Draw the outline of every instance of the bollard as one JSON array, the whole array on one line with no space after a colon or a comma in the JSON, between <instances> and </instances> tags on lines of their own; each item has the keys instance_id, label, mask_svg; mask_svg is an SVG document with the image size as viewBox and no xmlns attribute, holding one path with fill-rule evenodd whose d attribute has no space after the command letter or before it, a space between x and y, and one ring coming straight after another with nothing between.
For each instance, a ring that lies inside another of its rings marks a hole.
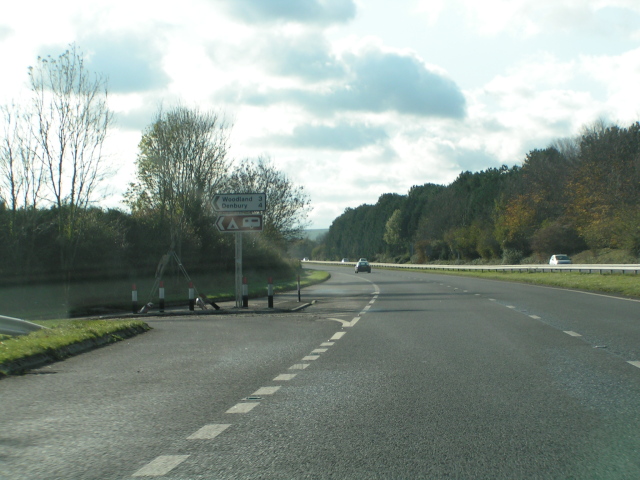
<instances>
[{"instance_id":1,"label":"bollard","mask_svg":"<svg viewBox=\"0 0 640 480\"><path fill-rule=\"evenodd\" d=\"M268 277L268 308L273 308L274 304L273 303L273 282L272 277Z\"/></svg>"},{"instance_id":2,"label":"bollard","mask_svg":"<svg viewBox=\"0 0 640 480\"><path fill-rule=\"evenodd\" d=\"M242 294L242 304L243 308L248 308L248 286L247 277L243 277Z\"/></svg>"},{"instance_id":3,"label":"bollard","mask_svg":"<svg viewBox=\"0 0 640 480\"><path fill-rule=\"evenodd\" d=\"M162 314L164 312L165 304L165 295L164 282L160 280L159 287L159 310Z\"/></svg>"},{"instance_id":4,"label":"bollard","mask_svg":"<svg viewBox=\"0 0 640 480\"><path fill-rule=\"evenodd\" d=\"M138 313L138 300L137 289L136 284L132 284L132 311L134 314Z\"/></svg>"},{"instance_id":5,"label":"bollard","mask_svg":"<svg viewBox=\"0 0 640 480\"><path fill-rule=\"evenodd\" d=\"M301 300L301 292L300 281L300 277L298 274L297 279L297 284L298 302L302 301Z\"/></svg>"},{"instance_id":6,"label":"bollard","mask_svg":"<svg viewBox=\"0 0 640 480\"><path fill-rule=\"evenodd\" d=\"M190 311L194 311L195 303L195 297L193 285L193 282L189 282L189 309Z\"/></svg>"}]
</instances>

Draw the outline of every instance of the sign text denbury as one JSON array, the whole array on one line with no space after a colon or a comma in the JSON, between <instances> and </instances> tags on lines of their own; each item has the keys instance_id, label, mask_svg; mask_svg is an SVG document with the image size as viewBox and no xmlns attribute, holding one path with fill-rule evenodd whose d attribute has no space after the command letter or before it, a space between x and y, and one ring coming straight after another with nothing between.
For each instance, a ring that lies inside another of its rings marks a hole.
<instances>
[{"instance_id":1,"label":"sign text denbury","mask_svg":"<svg viewBox=\"0 0 640 480\"><path fill-rule=\"evenodd\" d=\"M213 206L216 211L225 212L266 211L266 193L246 193L242 194L236 193L231 194L219 194L214 196L213 201Z\"/></svg>"}]
</instances>

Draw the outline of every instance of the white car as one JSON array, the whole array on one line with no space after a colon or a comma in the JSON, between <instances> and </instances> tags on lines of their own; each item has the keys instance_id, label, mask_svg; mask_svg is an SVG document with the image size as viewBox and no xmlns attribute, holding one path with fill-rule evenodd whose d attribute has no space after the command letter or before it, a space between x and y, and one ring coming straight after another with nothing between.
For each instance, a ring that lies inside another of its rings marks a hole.
<instances>
[{"instance_id":1,"label":"white car","mask_svg":"<svg viewBox=\"0 0 640 480\"><path fill-rule=\"evenodd\" d=\"M563 254L555 254L557 255L552 255L549 261L550 266L551 265L572 264L571 260L567 255Z\"/></svg>"}]
</instances>

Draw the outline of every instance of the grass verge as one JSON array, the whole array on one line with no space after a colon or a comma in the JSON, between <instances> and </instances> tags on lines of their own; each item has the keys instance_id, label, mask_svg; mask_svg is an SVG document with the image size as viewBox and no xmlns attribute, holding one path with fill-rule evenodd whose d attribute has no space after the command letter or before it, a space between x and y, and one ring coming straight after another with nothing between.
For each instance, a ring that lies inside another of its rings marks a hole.
<instances>
[{"instance_id":1,"label":"grass verge","mask_svg":"<svg viewBox=\"0 0 640 480\"><path fill-rule=\"evenodd\" d=\"M35 366L62 359L93 348L127 338L151 329L145 322L138 320L46 320L35 322L48 328L25 335L13 337L3 336L0 340L0 376L10 374L21 373Z\"/></svg>"}]
</instances>

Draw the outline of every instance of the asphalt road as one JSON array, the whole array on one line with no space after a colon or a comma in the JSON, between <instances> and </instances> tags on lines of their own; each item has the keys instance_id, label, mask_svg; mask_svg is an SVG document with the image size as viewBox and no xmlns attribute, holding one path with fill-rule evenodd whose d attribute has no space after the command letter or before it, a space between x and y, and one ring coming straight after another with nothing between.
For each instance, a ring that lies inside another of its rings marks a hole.
<instances>
[{"instance_id":1,"label":"asphalt road","mask_svg":"<svg viewBox=\"0 0 640 480\"><path fill-rule=\"evenodd\" d=\"M316 303L302 312L274 315L208 316L151 320L152 332L43 368L28 375L0 380L0 479L117 479L142 478L191 479L260 478L268 479L329 478L640 478L640 302L548 288L441 275L388 271L354 274L350 267L329 267L333 274L330 282L303 290L304 300L316 299Z\"/></svg>"}]
</instances>

